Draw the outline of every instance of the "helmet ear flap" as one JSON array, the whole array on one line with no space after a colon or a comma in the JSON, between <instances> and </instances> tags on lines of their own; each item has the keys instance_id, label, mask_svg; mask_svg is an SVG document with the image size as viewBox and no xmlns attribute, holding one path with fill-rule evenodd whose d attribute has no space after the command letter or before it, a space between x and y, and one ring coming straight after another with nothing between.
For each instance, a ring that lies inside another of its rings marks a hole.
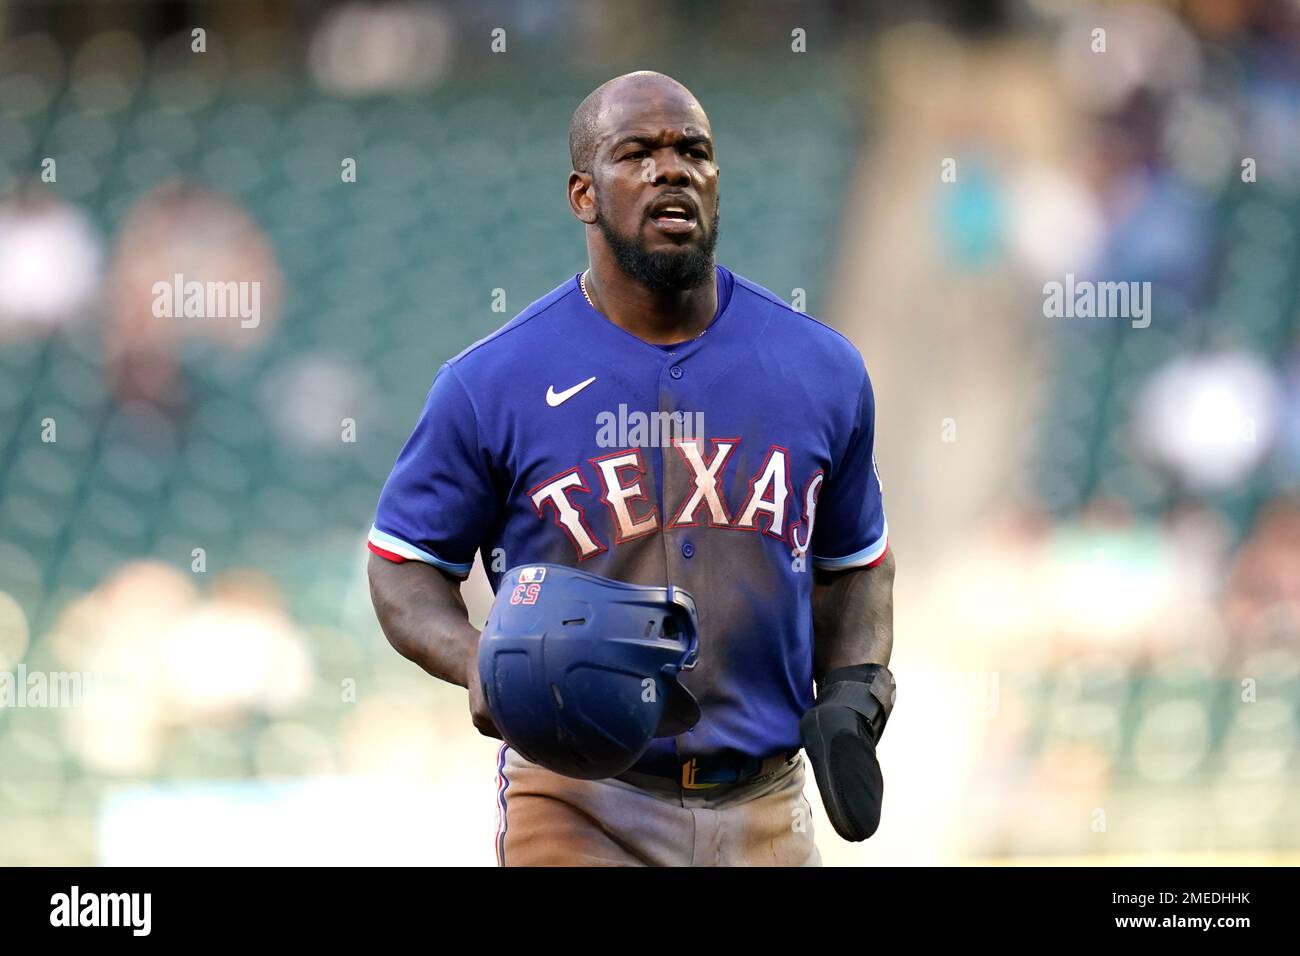
<instances>
[{"instance_id":1,"label":"helmet ear flap","mask_svg":"<svg viewBox=\"0 0 1300 956\"><path fill-rule=\"evenodd\" d=\"M504 575L479 643L478 662L486 703L506 742L532 761L562 774L587 779L617 776L637 763L655 737L680 734L700 720L700 705L678 679L679 671L693 667L698 653L698 620L690 594L675 588L632 585L558 565L535 565L513 569Z\"/></svg>"},{"instance_id":2,"label":"helmet ear flap","mask_svg":"<svg viewBox=\"0 0 1300 956\"><path fill-rule=\"evenodd\" d=\"M673 737L686 732L696 725L701 718L701 709L694 695L683 685L679 682L675 675L665 677L666 693L664 712L653 734L654 738Z\"/></svg>"},{"instance_id":3,"label":"helmet ear flap","mask_svg":"<svg viewBox=\"0 0 1300 956\"><path fill-rule=\"evenodd\" d=\"M676 586L672 586L667 589L669 600L678 612L672 619L681 626L687 650L680 665L681 670L692 670L698 661L699 623L698 611L693 597L686 591Z\"/></svg>"},{"instance_id":4,"label":"helmet ear flap","mask_svg":"<svg viewBox=\"0 0 1300 956\"><path fill-rule=\"evenodd\" d=\"M679 672L694 669L698 659L698 620L694 602L688 593L674 587L669 589L673 596L670 612L664 616L662 630L664 638L679 640L685 649L676 665L666 665L662 670L667 688L667 696L664 712L654 734L655 738L676 736L690 730L701 718L701 710L697 700L679 680Z\"/></svg>"}]
</instances>

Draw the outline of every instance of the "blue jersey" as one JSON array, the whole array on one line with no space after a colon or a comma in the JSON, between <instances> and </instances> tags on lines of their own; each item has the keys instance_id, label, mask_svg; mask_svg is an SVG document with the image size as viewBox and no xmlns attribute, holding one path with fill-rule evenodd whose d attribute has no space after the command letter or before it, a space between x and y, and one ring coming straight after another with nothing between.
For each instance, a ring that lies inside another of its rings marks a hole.
<instances>
[{"instance_id":1,"label":"blue jersey","mask_svg":"<svg viewBox=\"0 0 1300 956\"><path fill-rule=\"evenodd\" d=\"M479 553L495 590L504 571L521 564L555 562L637 584L680 586L692 594L700 611L700 663L682 679L700 701L703 718L687 735L653 742L651 755L688 757L731 749L759 759L799 746L798 720L813 703L812 567L844 569L878 564L887 549L887 527L873 453L874 399L862 358L850 341L756 285L717 267L718 313L701 337L672 347L649 344L613 324L587 304L576 276L438 369L420 419L383 489L368 546L390 561L419 560L465 578Z\"/></svg>"}]
</instances>

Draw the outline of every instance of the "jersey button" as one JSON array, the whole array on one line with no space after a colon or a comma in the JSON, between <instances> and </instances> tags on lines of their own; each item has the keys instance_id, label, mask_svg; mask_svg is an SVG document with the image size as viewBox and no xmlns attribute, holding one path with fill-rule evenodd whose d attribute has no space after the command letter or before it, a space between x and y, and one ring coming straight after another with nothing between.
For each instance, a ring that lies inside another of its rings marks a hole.
<instances>
[{"instance_id":1,"label":"jersey button","mask_svg":"<svg viewBox=\"0 0 1300 956\"><path fill-rule=\"evenodd\" d=\"M684 557L688 559L692 558L695 552L694 544L687 542L682 545L681 551Z\"/></svg>"},{"instance_id":2,"label":"jersey button","mask_svg":"<svg viewBox=\"0 0 1300 956\"><path fill-rule=\"evenodd\" d=\"M674 379L681 379L684 373L682 367L675 365L669 368L669 375Z\"/></svg>"}]
</instances>

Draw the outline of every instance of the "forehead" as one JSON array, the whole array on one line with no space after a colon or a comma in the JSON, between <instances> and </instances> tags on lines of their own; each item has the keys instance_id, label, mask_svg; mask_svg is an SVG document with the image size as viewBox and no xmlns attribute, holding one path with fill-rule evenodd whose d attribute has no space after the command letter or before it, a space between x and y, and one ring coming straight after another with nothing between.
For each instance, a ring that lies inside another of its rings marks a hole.
<instances>
[{"instance_id":1,"label":"forehead","mask_svg":"<svg viewBox=\"0 0 1300 956\"><path fill-rule=\"evenodd\" d=\"M604 99L597 120L597 144L601 147L627 135L640 134L656 136L664 132L676 133L680 135L711 135L710 123L701 106L690 94L677 87L645 84L612 90Z\"/></svg>"}]
</instances>

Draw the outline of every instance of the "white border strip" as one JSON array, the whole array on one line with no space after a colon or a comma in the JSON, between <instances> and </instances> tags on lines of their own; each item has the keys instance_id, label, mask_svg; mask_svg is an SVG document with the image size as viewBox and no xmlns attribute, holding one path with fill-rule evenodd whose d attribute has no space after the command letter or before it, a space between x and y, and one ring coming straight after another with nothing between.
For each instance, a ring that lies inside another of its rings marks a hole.
<instances>
[{"instance_id":1,"label":"white border strip","mask_svg":"<svg viewBox=\"0 0 1300 956\"><path fill-rule=\"evenodd\" d=\"M403 540L372 526L368 539L375 546L409 560L415 560L435 566L450 573L466 578L472 570L472 562L461 564L448 562Z\"/></svg>"}]
</instances>

